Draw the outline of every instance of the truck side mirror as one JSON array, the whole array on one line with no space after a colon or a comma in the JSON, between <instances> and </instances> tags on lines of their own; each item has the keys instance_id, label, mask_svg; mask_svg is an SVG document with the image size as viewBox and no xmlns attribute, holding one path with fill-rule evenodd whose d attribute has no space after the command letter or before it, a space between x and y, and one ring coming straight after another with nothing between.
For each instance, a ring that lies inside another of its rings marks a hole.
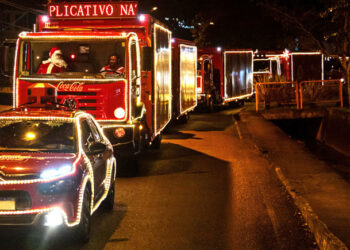
<instances>
[{"instance_id":1,"label":"truck side mirror","mask_svg":"<svg viewBox=\"0 0 350 250\"><path fill-rule=\"evenodd\" d=\"M151 47L143 47L142 50L142 71L152 71L153 67L153 60L152 62L153 54L153 48Z\"/></svg>"}]
</instances>

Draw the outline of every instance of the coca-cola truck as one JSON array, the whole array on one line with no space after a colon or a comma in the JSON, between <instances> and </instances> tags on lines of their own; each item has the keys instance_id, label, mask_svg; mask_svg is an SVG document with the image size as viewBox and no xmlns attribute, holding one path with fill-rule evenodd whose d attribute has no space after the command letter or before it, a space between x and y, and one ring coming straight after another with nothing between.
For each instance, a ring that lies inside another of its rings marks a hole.
<instances>
[{"instance_id":1,"label":"coca-cola truck","mask_svg":"<svg viewBox=\"0 0 350 250\"><path fill-rule=\"evenodd\" d=\"M189 41L176 38L172 38L172 83L173 105L173 119L178 120L185 122L189 119L189 112L195 109L197 102L196 84L197 68L197 48L194 43Z\"/></svg>"},{"instance_id":2,"label":"coca-cola truck","mask_svg":"<svg viewBox=\"0 0 350 250\"><path fill-rule=\"evenodd\" d=\"M199 66L198 76L199 88L199 99L205 104L209 103L209 108L213 102L213 104L222 104L235 102L246 99L253 95L253 50L233 50L233 49L221 51L221 48L205 48L203 49L199 49L199 58L198 62Z\"/></svg>"},{"instance_id":3,"label":"coca-cola truck","mask_svg":"<svg viewBox=\"0 0 350 250\"><path fill-rule=\"evenodd\" d=\"M57 88L58 100L62 105L69 105L92 114L102 127L104 132L111 142L118 157L130 159L148 145L159 148L161 141L161 133L170 120L172 111L171 66L171 32L162 24L148 15L137 15L137 2L120 1L116 2L61 2L51 1L48 5L48 16L39 16L36 27L37 32L20 34L17 43L14 78L14 97L13 104L15 108L26 103L28 98L28 86L34 83L49 83ZM62 57L66 64L63 70L49 73L44 73L39 70L41 64L50 62L53 48L60 50ZM112 58L114 63L112 68Z\"/></svg>"},{"instance_id":4,"label":"coca-cola truck","mask_svg":"<svg viewBox=\"0 0 350 250\"><path fill-rule=\"evenodd\" d=\"M265 52L266 58L277 61L279 65L278 64L279 71L273 71L276 73L280 74L280 78L284 81L297 81L320 80L324 80L324 55L320 52L291 52L287 50L282 51L284 52Z\"/></svg>"}]
</instances>

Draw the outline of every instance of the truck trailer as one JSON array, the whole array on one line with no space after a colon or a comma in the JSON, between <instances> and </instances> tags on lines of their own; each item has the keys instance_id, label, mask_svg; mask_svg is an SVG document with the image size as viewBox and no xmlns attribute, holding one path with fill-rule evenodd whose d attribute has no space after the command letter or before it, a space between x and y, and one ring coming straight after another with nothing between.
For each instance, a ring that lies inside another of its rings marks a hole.
<instances>
[{"instance_id":1,"label":"truck trailer","mask_svg":"<svg viewBox=\"0 0 350 250\"><path fill-rule=\"evenodd\" d=\"M246 99L253 95L254 91L253 84L253 50L237 50L233 49L221 51L221 49L215 48L204 48L199 50L199 55L198 64L199 68L198 73L198 80L199 100L206 105L217 104L221 105L227 103L235 102Z\"/></svg>"},{"instance_id":2,"label":"truck trailer","mask_svg":"<svg viewBox=\"0 0 350 250\"><path fill-rule=\"evenodd\" d=\"M196 108L197 104L196 82L197 72L197 48L193 42L188 41L176 38L172 38L172 82L173 104L173 120L179 120L185 123L189 118L189 113Z\"/></svg>"}]
</instances>

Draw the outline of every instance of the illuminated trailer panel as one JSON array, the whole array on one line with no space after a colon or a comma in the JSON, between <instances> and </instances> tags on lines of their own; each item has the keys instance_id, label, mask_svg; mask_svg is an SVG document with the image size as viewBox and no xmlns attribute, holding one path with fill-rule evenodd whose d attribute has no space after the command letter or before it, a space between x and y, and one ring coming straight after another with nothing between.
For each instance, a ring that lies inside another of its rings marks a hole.
<instances>
[{"instance_id":1,"label":"illuminated trailer panel","mask_svg":"<svg viewBox=\"0 0 350 250\"><path fill-rule=\"evenodd\" d=\"M154 131L158 135L169 122L171 118L172 93L171 86L172 88L171 71L171 32L163 27L159 25L155 24L154 27L154 85L153 91L154 91L153 99L154 105L153 110L154 108L153 116L154 114Z\"/></svg>"},{"instance_id":2,"label":"illuminated trailer panel","mask_svg":"<svg viewBox=\"0 0 350 250\"><path fill-rule=\"evenodd\" d=\"M323 80L324 78L323 66L324 60L323 54L319 52L311 53L313 52L307 53L300 52L298 53L291 53L291 58L292 68L291 73L292 81L318 80Z\"/></svg>"},{"instance_id":3,"label":"illuminated trailer panel","mask_svg":"<svg viewBox=\"0 0 350 250\"><path fill-rule=\"evenodd\" d=\"M266 54L266 58L278 59L280 64L281 72L281 76L285 78L285 80L290 81L316 80L324 80L324 55L320 52L290 52L286 50L282 52L271 52Z\"/></svg>"},{"instance_id":4,"label":"illuminated trailer panel","mask_svg":"<svg viewBox=\"0 0 350 250\"><path fill-rule=\"evenodd\" d=\"M196 84L197 60L197 46L192 46L181 44L180 47L180 110L181 114L182 114L195 108L197 104Z\"/></svg>"},{"instance_id":5,"label":"illuminated trailer panel","mask_svg":"<svg viewBox=\"0 0 350 250\"><path fill-rule=\"evenodd\" d=\"M251 96L253 93L253 51L249 50L245 51L224 51L224 93L223 98L224 102L228 102L239 99Z\"/></svg>"}]
</instances>

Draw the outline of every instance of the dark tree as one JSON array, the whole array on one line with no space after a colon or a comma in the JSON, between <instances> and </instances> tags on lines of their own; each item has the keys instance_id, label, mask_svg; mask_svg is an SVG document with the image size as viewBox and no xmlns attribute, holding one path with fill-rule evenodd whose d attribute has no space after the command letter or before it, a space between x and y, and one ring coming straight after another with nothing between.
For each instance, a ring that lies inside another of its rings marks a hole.
<instances>
[{"instance_id":1,"label":"dark tree","mask_svg":"<svg viewBox=\"0 0 350 250\"><path fill-rule=\"evenodd\" d=\"M288 32L293 32L299 39L300 46L305 49L313 50L317 49L322 51L325 55L330 56L337 57L341 63L345 77L347 88L347 95L344 95L345 99L347 96L347 104L350 105L350 62L349 58L350 50L350 4L349 0L310 0L306 1L300 0L289 1L287 0L280 3L269 1L260 4L277 20L283 23Z\"/></svg>"}]
</instances>

